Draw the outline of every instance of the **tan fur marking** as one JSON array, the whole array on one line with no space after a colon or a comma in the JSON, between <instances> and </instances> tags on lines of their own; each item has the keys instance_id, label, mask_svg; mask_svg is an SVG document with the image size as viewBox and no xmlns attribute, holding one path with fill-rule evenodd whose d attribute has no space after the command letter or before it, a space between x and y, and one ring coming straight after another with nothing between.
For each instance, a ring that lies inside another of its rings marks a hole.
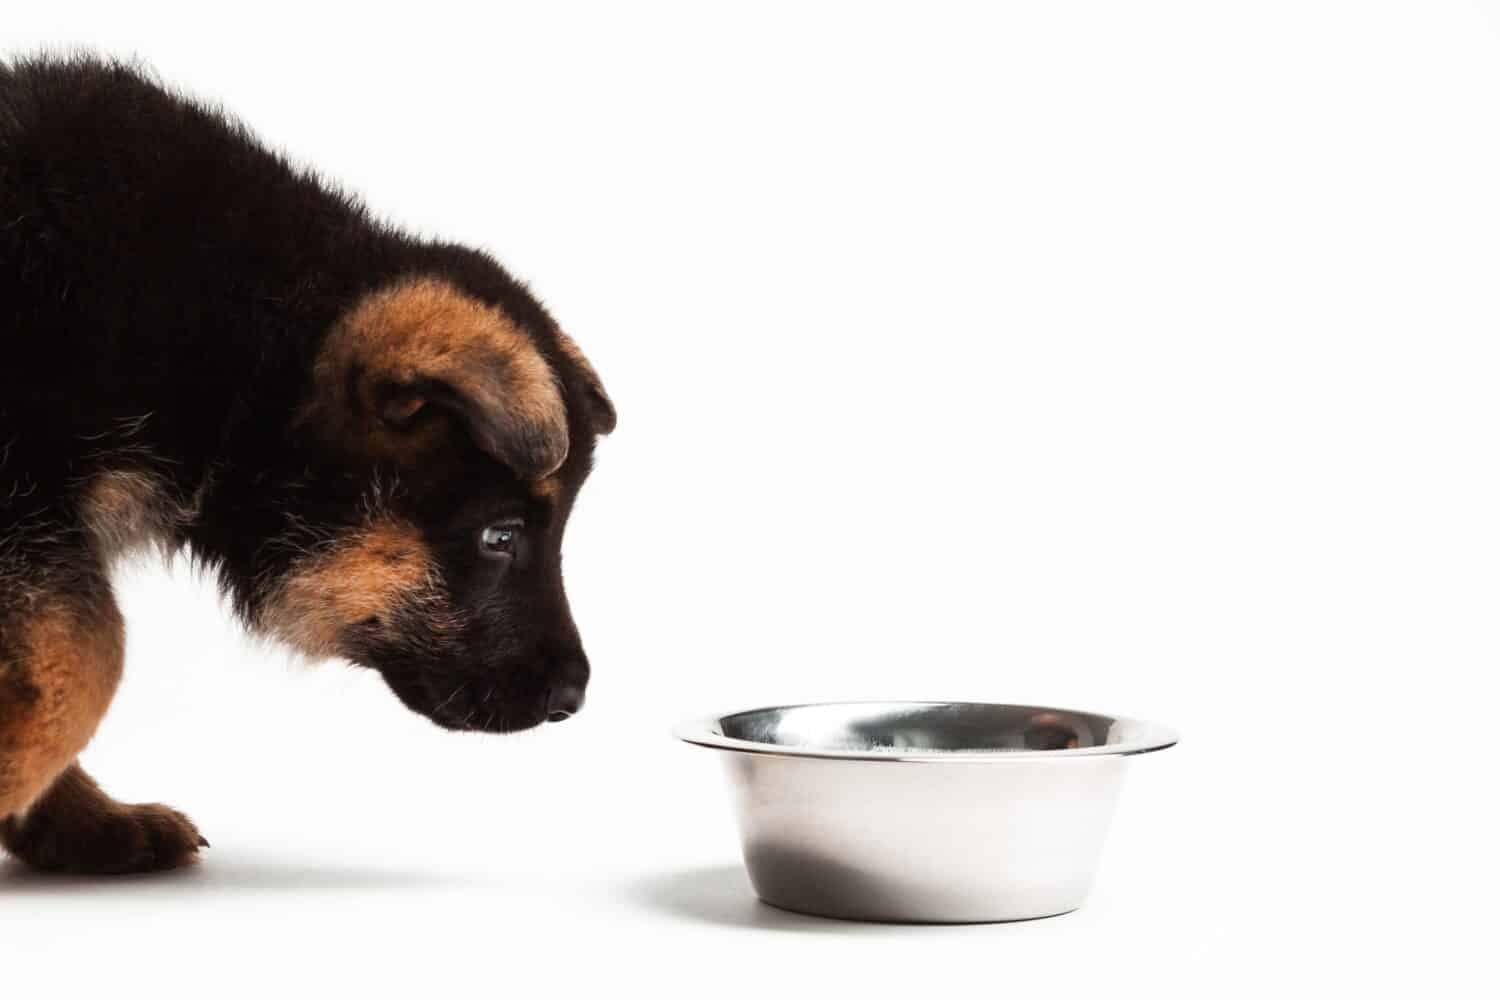
<instances>
[{"instance_id":1,"label":"tan fur marking","mask_svg":"<svg viewBox=\"0 0 1500 1000\"><path fill-rule=\"evenodd\" d=\"M24 812L75 759L92 737L118 686L123 662L123 622L111 599L104 607L84 610L54 599L31 610L17 632L17 658L10 662L0 657L0 817Z\"/></svg>"},{"instance_id":2,"label":"tan fur marking","mask_svg":"<svg viewBox=\"0 0 1500 1000\"><path fill-rule=\"evenodd\" d=\"M87 486L81 502L82 519L92 538L96 552L105 563L159 540L185 519L186 512L169 500L161 479L146 472L130 470L113 470L99 474Z\"/></svg>"},{"instance_id":3,"label":"tan fur marking","mask_svg":"<svg viewBox=\"0 0 1500 1000\"><path fill-rule=\"evenodd\" d=\"M302 561L282 584L262 617L262 627L307 655L321 658L340 655L340 638L347 627L374 618L383 618L414 592L430 590L436 569L432 555L414 525L383 517L339 540L325 552L317 553Z\"/></svg>"},{"instance_id":4,"label":"tan fur marking","mask_svg":"<svg viewBox=\"0 0 1500 1000\"><path fill-rule=\"evenodd\" d=\"M532 493L539 498L555 504L561 497L563 485L562 480L554 475L540 480L532 484Z\"/></svg>"},{"instance_id":5,"label":"tan fur marking","mask_svg":"<svg viewBox=\"0 0 1500 1000\"><path fill-rule=\"evenodd\" d=\"M567 447L566 413L559 385L542 355L523 330L506 315L442 281L418 278L372 294L358 303L335 327L313 369L318 396L303 414L304 420L370 453L401 458L419 455L433 444L432 437L389 427L380 419L381 400L350 397L349 371L365 373L359 392L367 393L374 377L401 385L440 381L451 387L478 413L501 415L511 435L548 443L547 475L565 458ZM386 416L411 417L421 405L404 398L387 409Z\"/></svg>"}]
</instances>

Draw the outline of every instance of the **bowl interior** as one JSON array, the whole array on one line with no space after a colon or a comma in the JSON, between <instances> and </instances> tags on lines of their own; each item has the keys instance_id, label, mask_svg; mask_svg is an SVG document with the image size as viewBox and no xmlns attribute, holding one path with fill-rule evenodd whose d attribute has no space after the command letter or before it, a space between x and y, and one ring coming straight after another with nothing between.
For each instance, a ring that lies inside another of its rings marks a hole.
<instances>
[{"instance_id":1,"label":"bowl interior","mask_svg":"<svg viewBox=\"0 0 1500 1000\"><path fill-rule=\"evenodd\" d=\"M1075 751L1130 753L1167 746L1176 739L1160 728L1133 720L1055 708L979 703L886 702L819 704L757 709L714 719L706 736L738 744L759 744L770 750L840 754L918 754Z\"/></svg>"}]
</instances>

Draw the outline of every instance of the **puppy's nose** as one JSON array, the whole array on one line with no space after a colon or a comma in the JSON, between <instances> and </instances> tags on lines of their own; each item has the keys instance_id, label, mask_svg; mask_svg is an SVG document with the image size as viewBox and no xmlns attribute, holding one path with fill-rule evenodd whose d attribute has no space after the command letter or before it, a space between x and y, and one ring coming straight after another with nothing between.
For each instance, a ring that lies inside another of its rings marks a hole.
<instances>
[{"instance_id":1,"label":"puppy's nose","mask_svg":"<svg viewBox=\"0 0 1500 1000\"><path fill-rule=\"evenodd\" d=\"M585 696L583 686L569 681L563 681L553 686L549 692L547 702L547 717L549 722L561 722L575 714L582 708Z\"/></svg>"}]
</instances>

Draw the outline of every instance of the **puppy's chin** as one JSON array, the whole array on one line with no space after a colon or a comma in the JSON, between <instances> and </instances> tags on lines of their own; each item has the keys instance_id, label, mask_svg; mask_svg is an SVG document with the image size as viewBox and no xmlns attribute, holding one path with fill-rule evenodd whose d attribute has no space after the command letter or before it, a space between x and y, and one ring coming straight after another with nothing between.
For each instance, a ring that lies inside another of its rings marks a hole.
<instances>
[{"instance_id":1,"label":"puppy's chin","mask_svg":"<svg viewBox=\"0 0 1500 1000\"><path fill-rule=\"evenodd\" d=\"M441 727L452 731L505 733L521 731L536 727L547 720L543 706L508 703L496 693L494 686L475 678L434 683L422 678L409 679L383 671L382 676L391 690L406 707Z\"/></svg>"},{"instance_id":2,"label":"puppy's chin","mask_svg":"<svg viewBox=\"0 0 1500 1000\"><path fill-rule=\"evenodd\" d=\"M420 713L442 728L462 732L514 733L537 727L547 719L540 713L516 715L510 714L502 705L488 708L476 708L471 711L459 712L446 710Z\"/></svg>"}]
</instances>

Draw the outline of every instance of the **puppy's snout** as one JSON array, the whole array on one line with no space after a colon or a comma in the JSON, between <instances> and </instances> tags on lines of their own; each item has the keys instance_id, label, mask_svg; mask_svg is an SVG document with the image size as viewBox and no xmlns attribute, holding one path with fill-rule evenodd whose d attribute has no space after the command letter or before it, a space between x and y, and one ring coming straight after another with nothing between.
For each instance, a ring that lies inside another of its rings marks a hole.
<instances>
[{"instance_id":1,"label":"puppy's snout","mask_svg":"<svg viewBox=\"0 0 1500 1000\"><path fill-rule=\"evenodd\" d=\"M558 679L553 682L549 689L546 704L548 721L556 723L566 720L582 709L585 699L585 688L589 671L585 663L573 663L566 666L560 671Z\"/></svg>"},{"instance_id":2,"label":"puppy's snout","mask_svg":"<svg viewBox=\"0 0 1500 1000\"><path fill-rule=\"evenodd\" d=\"M549 722L560 722L569 718L581 709L585 698L584 689L580 686L567 681L552 688L549 693L547 704L547 717Z\"/></svg>"}]
</instances>

